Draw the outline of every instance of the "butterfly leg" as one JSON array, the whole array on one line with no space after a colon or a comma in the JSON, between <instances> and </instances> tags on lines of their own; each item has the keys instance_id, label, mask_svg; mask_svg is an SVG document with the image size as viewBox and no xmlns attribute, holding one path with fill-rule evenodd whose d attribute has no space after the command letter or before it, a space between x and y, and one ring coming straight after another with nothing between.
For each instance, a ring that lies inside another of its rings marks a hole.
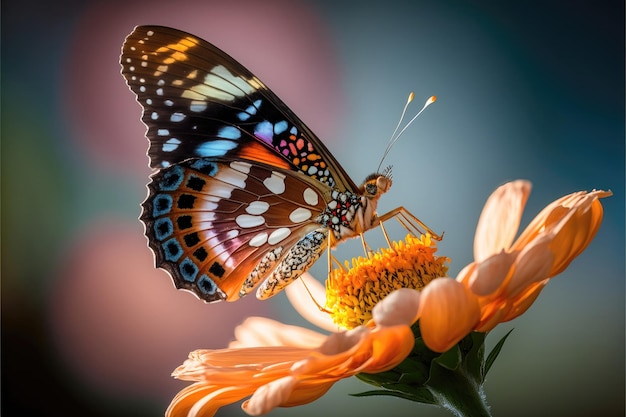
<instances>
[{"instance_id":1,"label":"butterfly leg","mask_svg":"<svg viewBox=\"0 0 626 417\"><path fill-rule=\"evenodd\" d=\"M288 285L300 277L302 273L309 269L313 264L321 255L328 245L328 229L324 227L313 231L307 234L294 245L287 253L270 275L263 282L257 291L256 297L261 300L267 299L281 291Z\"/></svg>"},{"instance_id":2,"label":"butterfly leg","mask_svg":"<svg viewBox=\"0 0 626 417\"><path fill-rule=\"evenodd\" d=\"M382 229L388 243L390 243L383 225L384 222L392 218L394 218L411 233L415 235L426 233L430 234L433 239L440 241L443 239L443 233L440 235L437 234L420 220L402 206L400 206L378 217L378 224Z\"/></svg>"}]
</instances>

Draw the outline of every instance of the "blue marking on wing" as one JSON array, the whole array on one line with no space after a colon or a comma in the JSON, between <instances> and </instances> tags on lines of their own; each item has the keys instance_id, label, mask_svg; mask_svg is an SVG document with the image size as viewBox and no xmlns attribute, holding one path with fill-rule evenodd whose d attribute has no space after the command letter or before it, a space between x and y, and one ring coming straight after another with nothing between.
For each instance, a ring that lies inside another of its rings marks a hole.
<instances>
[{"instance_id":1,"label":"blue marking on wing","mask_svg":"<svg viewBox=\"0 0 626 417\"><path fill-rule=\"evenodd\" d=\"M179 242L174 238L172 238L167 241L163 243L162 247L165 254L165 259L172 262L176 262L182 256L183 252L182 248Z\"/></svg>"},{"instance_id":2,"label":"blue marking on wing","mask_svg":"<svg viewBox=\"0 0 626 417\"><path fill-rule=\"evenodd\" d=\"M233 141L229 140L214 140L205 142L197 147L195 151L196 154L201 157L206 157L223 156L229 151L237 147L237 143Z\"/></svg>"},{"instance_id":3,"label":"blue marking on wing","mask_svg":"<svg viewBox=\"0 0 626 417\"><path fill-rule=\"evenodd\" d=\"M171 152L178 148L181 142L179 139L175 138L171 138L165 142L162 147L163 152Z\"/></svg>"},{"instance_id":4,"label":"blue marking on wing","mask_svg":"<svg viewBox=\"0 0 626 417\"><path fill-rule=\"evenodd\" d=\"M217 173L218 169L218 165L213 161L205 159L198 159L191 164L190 167L207 175L213 176Z\"/></svg>"},{"instance_id":5,"label":"blue marking on wing","mask_svg":"<svg viewBox=\"0 0 626 417\"><path fill-rule=\"evenodd\" d=\"M172 191L177 190L184 178L184 174L183 169L179 166L174 166L169 169L163 174L162 178L158 181L159 189L163 191Z\"/></svg>"},{"instance_id":6,"label":"blue marking on wing","mask_svg":"<svg viewBox=\"0 0 626 417\"><path fill-rule=\"evenodd\" d=\"M204 274L199 277L197 284L198 289L204 294L211 295L215 294L217 289L217 286L213 280L209 278L206 274Z\"/></svg>"},{"instance_id":7,"label":"blue marking on wing","mask_svg":"<svg viewBox=\"0 0 626 417\"><path fill-rule=\"evenodd\" d=\"M172 235L173 231L173 225L170 219L166 217L158 219L154 222L153 228L155 233L156 238L161 241L168 237Z\"/></svg>"},{"instance_id":8,"label":"blue marking on wing","mask_svg":"<svg viewBox=\"0 0 626 417\"><path fill-rule=\"evenodd\" d=\"M172 208L173 202L172 196L168 194L159 194L154 197L152 204L153 204L153 212L152 214L154 218L156 218L166 214L170 213Z\"/></svg>"},{"instance_id":9,"label":"blue marking on wing","mask_svg":"<svg viewBox=\"0 0 626 417\"><path fill-rule=\"evenodd\" d=\"M257 124L255 127L254 135L258 138L267 143L272 145L273 133L273 126L270 122L265 120Z\"/></svg>"},{"instance_id":10,"label":"blue marking on wing","mask_svg":"<svg viewBox=\"0 0 626 417\"><path fill-rule=\"evenodd\" d=\"M287 129L288 125L287 121L283 121L285 120L278 122L274 125L274 134L278 134L277 135L282 133Z\"/></svg>"},{"instance_id":11,"label":"blue marking on wing","mask_svg":"<svg viewBox=\"0 0 626 417\"><path fill-rule=\"evenodd\" d=\"M235 140L240 138L241 137L241 133L239 129L233 126L224 126L218 131L217 136L221 138Z\"/></svg>"},{"instance_id":12,"label":"blue marking on wing","mask_svg":"<svg viewBox=\"0 0 626 417\"><path fill-rule=\"evenodd\" d=\"M179 265L179 269L182 275L185 280L190 282L194 282L199 270L196 264L187 257Z\"/></svg>"}]
</instances>

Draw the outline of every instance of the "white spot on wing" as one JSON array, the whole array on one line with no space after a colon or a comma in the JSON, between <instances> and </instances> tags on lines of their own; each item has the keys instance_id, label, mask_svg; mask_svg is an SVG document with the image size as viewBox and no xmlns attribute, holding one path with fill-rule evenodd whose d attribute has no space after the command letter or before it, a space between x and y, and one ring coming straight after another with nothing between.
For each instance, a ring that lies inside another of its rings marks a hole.
<instances>
[{"instance_id":1,"label":"white spot on wing","mask_svg":"<svg viewBox=\"0 0 626 417\"><path fill-rule=\"evenodd\" d=\"M276 244L280 242L286 238L291 234L291 232L289 228L280 228L272 232L268 239L268 243L272 245Z\"/></svg>"},{"instance_id":2,"label":"white spot on wing","mask_svg":"<svg viewBox=\"0 0 626 417\"><path fill-rule=\"evenodd\" d=\"M241 172L236 170L220 170L215 176L215 178L226 183L231 185L237 188L245 188L245 182L248 177L247 174Z\"/></svg>"},{"instance_id":3,"label":"white spot on wing","mask_svg":"<svg viewBox=\"0 0 626 417\"><path fill-rule=\"evenodd\" d=\"M214 216L212 212L216 209L218 204L215 202L204 200L200 206L202 210L195 214L197 219L198 217L199 221L210 221L214 219ZM211 215L210 217L203 217L208 214L212 214Z\"/></svg>"},{"instance_id":4,"label":"white spot on wing","mask_svg":"<svg viewBox=\"0 0 626 417\"><path fill-rule=\"evenodd\" d=\"M243 228L250 228L259 226L265 223L265 220L263 216L250 215L246 214L238 215L235 220L238 225Z\"/></svg>"},{"instance_id":5,"label":"white spot on wing","mask_svg":"<svg viewBox=\"0 0 626 417\"><path fill-rule=\"evenodd\" d=\"M248 174L252 165L246 162L236 161L234 161L230 163L230 167L235 170Z\"/></svg>"},{"instance_id":6,"label":"white spot on wing","mask_svg":"<svg viewBox=\"0 0 626 417\"><path fill-rule=\"evenodd\" d=\"M232 185L221 183L214 183L210 189L211 195L212 196L219 198L230 198L232 194L232 192L234 188Z\"/></svg>"},{"instance_id":7,"label":"white spot on wing","mask_svg":"<svg viewBox=\"0 0 626 417\"><path fill-rule=\"evenodd\" d=\"M282 194L285 190L285 181L286 176L278 172L272 172L271 176L265 179L263 183L267 189L271 192L275 194Z\"/></svg>"},{"instance_id":8,"label":"white spot on wing","mask_svg":"<svg viewBox=\"0 0 626 417\"><path fill-rule=\"evenodd\" d=\"M245 209L247 213L254 215L259 215L264 213L269 209L269 205L267 202L261 201L253 201Z\"/></svg>"},{"instance_id":9,"label":"white spot on wing","mask_svg":"<svg viewBox=\"0 0 626 417\"><path fill-rule=\"evenodd\" d=\"M291 213L290 212L289 219L294 223L300 223L305 221L311 218L313 216L312 215L311 211L305 208L301 207L294 209Z\"/></svg>"},{"instance_id":10,"label":"white spot on wing","mask_svg":"<svg viewBox=\"0 0 626 417\"><path fill-rule=\"evenodd\" d=\"M262 232L253 237L249 242L249 246L257 247L261 246L267 242L268 238L268 234L264 232Z\"/></svg>"},{"instance_id":11,"label":"white spot on wing","mask_svg":"<svg viewBox=\"0 0 626 417\"><path fill-rule=\"evenodd\" d=\"M310 188L306 188L303 193L303 197L305 202L310 205L315 206L317 205L319 201L319 197L317 193L312 189Z\"/></svg>"}]
</instances>

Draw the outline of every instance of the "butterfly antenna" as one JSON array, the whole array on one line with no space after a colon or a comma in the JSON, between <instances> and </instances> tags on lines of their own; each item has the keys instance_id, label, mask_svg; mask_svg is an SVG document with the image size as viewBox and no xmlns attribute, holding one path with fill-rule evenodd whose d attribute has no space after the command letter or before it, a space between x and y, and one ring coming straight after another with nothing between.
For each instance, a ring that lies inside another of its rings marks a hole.
<instances>
[{"instance_id":1,"label":"butterfly antenna","mask_svg":"<svg viewBox=\"0 0 626 417\"><path fill-rule=\"evenodd\" d=\"M394 144L400 137L404 132L423 111L430 105L436 101L436 96L432 96L427 100L422 108L404 127L400 132L396 134L404 118L407 109L409 105L414 98L414 94L415 93L411 92L401 114L400 119L396 127L393 132L383 155L380 162L376 172L379 172L381 166L385 158Z\"/></svg>"}]
</instances>

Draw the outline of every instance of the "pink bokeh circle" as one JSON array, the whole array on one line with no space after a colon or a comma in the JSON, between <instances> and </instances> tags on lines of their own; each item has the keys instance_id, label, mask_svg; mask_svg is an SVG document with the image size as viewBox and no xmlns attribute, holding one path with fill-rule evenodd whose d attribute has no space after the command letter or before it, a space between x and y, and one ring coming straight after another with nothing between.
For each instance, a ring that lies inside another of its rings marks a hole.
<instances>
[{"instance_id":1,"label":"pink bokeh circle","mask_svg":"<svg viewBox=\"0 0 626 417\"><path fill-rule=\"evenodd\" d=\"M117 221L102 223L84 231L66 251L55 281L56 285L49 299L51 327L54 339L61 355L80 379L101 390L116 394L164 397L169 397L178 386L169 376L172 370L186 358L189 351L199 348L224 348L232 340L234 327L250 315L275 316L270 302L260 302L251 296L232 303L205 304L190 293L175 290L169 276L163 271L154 268L154 261L139 224Z\"/></svg>"}]
</instances>

